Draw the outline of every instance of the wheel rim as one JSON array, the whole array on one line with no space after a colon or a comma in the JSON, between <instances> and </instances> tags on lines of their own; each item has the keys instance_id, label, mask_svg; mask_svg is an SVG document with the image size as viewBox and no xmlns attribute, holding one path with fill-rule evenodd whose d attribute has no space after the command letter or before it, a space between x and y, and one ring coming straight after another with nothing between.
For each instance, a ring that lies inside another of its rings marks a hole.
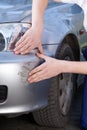
<instances>
[{"instance_id":1,"label":"wheel rim","mask_svg":"<svg viewBox=\"0 0 87 130\"><path fill-rule=\"evenodd\" d=\"M73 79L73 74L69 73L63 73L65 74L61 74L59 77L59 99L60 109L63 115L67 115L68 111L69 111L72 99L73 91L73 82L72 77ZM67 60L70 60L70 58L68 57L64 58Z\"/></svg>"}]
</instances>

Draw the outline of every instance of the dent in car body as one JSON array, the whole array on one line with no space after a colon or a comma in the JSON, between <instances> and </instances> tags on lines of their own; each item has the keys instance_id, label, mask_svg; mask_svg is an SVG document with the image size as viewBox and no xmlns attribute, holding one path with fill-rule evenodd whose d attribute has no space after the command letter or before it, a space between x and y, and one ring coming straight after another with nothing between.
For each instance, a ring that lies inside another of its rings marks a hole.
<instances>
[{"instance_id":1,"label":"dent in car body","mask_svg":"<svg viewBox=\"0 0 87 130\"><path fill-rule=\"evenodd\" d=\"M24 113L32 111L38 109L47 105L48 101L48 96L49 88L51 83L51 79L39 82L39 83L30 84L27 82L27 78L29 71L38 65L40 61L36 57L32 52L28 55L23 56L19 55L14 55L13 52L7 51L6 52L6 48L3 52L0 52L0 85L5 85L8 87L7 100L4 102L0 104L0 114L22 113L24 112ZM59 4L61 5L56 4L56 6L54 5L51 9L51 7L46 10L44 19L45 23L44 29L42 43L43 41L43 47L47 55L51 56L55 56L56 51L59 45L65 36L70 33L75 33L73 34L77 35L79 29L82 27L83 23L83 12L81 8L79 6L71 4ZM5 26L7 22L9 25L16 23L17 24L22 24L27 23L25 24L31 23L31 5L23 5L18 7L13 5L8 7L8 5L7 4L8 10L4 6L0 11L1 27L3 24L4 29L2 29L2 31L0 27L0 32L8 39L10 37L10 33L11 29L6 30ZM7 49L7 45L6 41L8 40L5 40L6 46ZM75 7L78 10L74 11ZM5 15L2 14L6 13L5 14Z\"/></svg>"}]
</instances>

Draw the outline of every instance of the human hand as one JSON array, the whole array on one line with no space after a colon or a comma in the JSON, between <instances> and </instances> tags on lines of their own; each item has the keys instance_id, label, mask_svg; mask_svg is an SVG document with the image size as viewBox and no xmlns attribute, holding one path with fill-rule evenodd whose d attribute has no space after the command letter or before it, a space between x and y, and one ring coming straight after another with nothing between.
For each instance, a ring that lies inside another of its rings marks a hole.
<instances>
[{"instance_id":1,"label":"human hand","mask_svg":"<svg viewBox=\"0 0 87 130\"><path fill-rule=\"evenodd\" d=\"M50 78L56 76L62 72L62 66L60 65L62 65L60 60L55 59L42 54L37 53L37 55L39 58L43 58L45 61L44 63L32 70L29 74L28 82L29 81L31 83L36 82Z\"/></svg>"},{"instance_id":2,"label":"human hand","mask_svg":"<svg viewBox=\"0 0 87 130\"><path fill-rule=\"evenodd\" d=\"M36 29L32 27L30 29L26 31L26 32L17 43L16 42L15 49L14 50L15 54L26 54L33 50L33 49L38 48L40 53L43 53L44 55L44 51L43 50L41 41L42 37L42 29Z\"/></svg>"}]
</instances>

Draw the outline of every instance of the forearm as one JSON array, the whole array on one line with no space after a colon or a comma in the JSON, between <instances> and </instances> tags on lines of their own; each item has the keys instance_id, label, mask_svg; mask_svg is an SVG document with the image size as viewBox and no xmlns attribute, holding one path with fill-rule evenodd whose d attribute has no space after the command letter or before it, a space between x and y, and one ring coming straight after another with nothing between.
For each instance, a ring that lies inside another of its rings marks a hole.
<instances>
[{"instance_id":1,"label":"forearm","mask_svg":"<svg viewBox=\"0 0 87 130\"><path fill-rule=\"evenodd\" d=\"M33 0L32 13L32 25L33 27L37 27L38 29L38 27L42 28L43 26L43 24L44 12L47 6L48 2L48 0Z\"/></svg>"},{"instance_id":2,"label":"forearm","mask_svg":"<svg viewBox=\"0 0 87 130\"><path fill-rule=\"evenodd\" d=\"M62 61L61 64L62 62L61 72L64 73L68 73L66 72L71 73L83 74L87 74L87 62L83 62L85 61L81 62L67 61Z\"/></svg>"}]
</instances>

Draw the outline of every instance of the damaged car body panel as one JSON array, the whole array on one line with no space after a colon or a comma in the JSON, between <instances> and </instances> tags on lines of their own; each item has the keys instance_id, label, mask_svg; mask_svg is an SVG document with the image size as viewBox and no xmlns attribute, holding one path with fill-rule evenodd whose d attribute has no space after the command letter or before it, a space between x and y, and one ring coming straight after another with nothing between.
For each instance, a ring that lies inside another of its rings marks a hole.
<instances>
[{"instance_id":1,"label":"damaged car body panel","mask_svg":"<svg viewBox=\"0 0 87 130\"><path fill-rule=\"evenodd\" d=\"M0 114L6 114L17 113L15 114L22 112L28 112L32 110L36 109L40 107L48 105L47 104L47 99L48 89L50 84L50 82L44 81L40 83L36 83L30 84L29 83L27 80L28 75L31 70L41 62L35 55L35 53L33 52L28 55L22 56L19 55L19 56L13 54L13 52L0 52L0 74L1 72L0 79L0 87L5 87L6 91L3 90L3 92L4 93L0 94ZM4 97L5 95L6 95L5 99ZM47 85L48 87L46 87ZM4 100L2 99L4 98Z\"/></svg>"},{"instance_id":2,"label":"damaged car body panel","mask_svg":"<svg viewBox=\"0 0 87 130\"><path fill-rule=\"evenodd\" d=\"M40 109L45 108L45 106L48 106L49 102L48 98L50 94L49 93L50 87L52 84L51 80L54 78L50 79L49 79L36 83L30 84L27 80L29 72L34 68L39 65L46 61L42 60L44 59L38 59L35 54L38 50L38 49L32 50L29 54L25 55L14 55L13 50L17 41L22 37L27 30L31 28L32 24L31 15L32 17L32 10L31 12L32 7L31 3L29 0L25 0L21 1L24 3L19 4L21 0L15 1L9 1L3 0L0 5L0 114L5 115L14 114L27 113ZM80 36L80 31L83 27L83 21L84 15L83 11L78 5L74 4L69 4L57 3L49 2L48 8L46 9L44 17L44 28L42 40L42 45L46 55L50 56L51 57L63 59L68 60L80 60L80 50L79 46ZM62 115L64 115L63 118L67 115L67 111L69 110L72 96L72 90L73 86L72 79L72 74L67 76L67 73L65 77L63 74L64 79L62 78L58 79L58 90L59 88L58 95L60 91L60 98L58 99L59 105L58 109L60 109L61 116ZM65 107L63 102L65 101L61 98L62 93L62 87L64 91L64 93L70 93L67 95L65 95L66 99L69 99L66 103L69 101L69 106ZM71 86L71 90L68 84L65 85L67 86L66 90L60 84L64 85L67 79L68 77L70 81L69 83ZM59 50L63 50L64 52L63 56L58 57L58 55L62 55L62 51ZM70 54L68 56L67 51L68 50ZM11 44L13 40L14 40L14 44ZM9 44L11 47L11 49L9 49ZM15 39L15 35L16 33L16 37ZM60 108L63 107L64 105L64 108Z\"/></svg>"},{"instance_id":3,"label":"damaged car body panel","mask_svg":"<svg viewBox=\"0 0 87 130\"><path fill-rule=\"evenodd\" d=\"M23 105L24 111L30 111L36 108L38 108L47 104L47 101L48 87L44 87L45 85L45 83L43 87L43 82L46 83L46 81L43 81L40 83L35 84L35 86L31 87L32 85L27 82L27 78L29 71L30 70L39 64L39 62L37 58L36 59L33 53L33 55L31 54L23 56L14 56L13 52L8 52L0 52L0 63L1 63L0 67L1 73L2 73L0 78L1 80L1 85L7 85L8 89L7 100L6 99L5 103L1 104L0 109L0 113L17 113L17 112L15 109L11 109L18 106L19 108ZM82 26L82 21L79 22L79 19L83 19L83 12L80 7L76 5L68 4L64 4L55 7L55 6L51 8L48 8L45 13L45 25L43 35L43 48L49 52L50 52L50 56L54 55L55 57L55 54L59 45L62 41L65 36L70 33L74 33L76 35L79 30L79 27ZM1 11L0 15L1 19L0 30L0 34L2 34L5 40L5 46L4 51L7 51L9 42L10 42L11 37L11 33L14 31L13 24L16 24L15 28L18 27L18 24L30 23L31 25L31 5L24 5L17 7L9 5L8 5L2 8ZM15 97L11 98L12 97L8 94L14 95L11 90L9 88L13 89L14 87L13 93L17 90L21 90L20 91L21 94L22 92L22 96L19 94L17 94L19 92L17 91L15 94L16 98L15 100ZM12 70L14 70L13 77L13 81L11 78L11 84L9 81L8 83L10 71L13 72ZM37 88L38 89L36 93L32 98L32 96L30 97L31 94L29 94L33 92L30 92L36 89ZM41 95L40 94L40 90L43 90L43 96ZM26 89L25 93L27 93L28 94L24 94L24 92L22 89L22 88ZM24 104L18 102L18 101L17 99L18 99L22 101L23 103ZM75 6L76 6L77 10L76 13L74 10ZM22 108L20 109L17 111L19 112L22 112ZM24 98L27 100L23 100L24 99L23 95L24 95L28 96ZM30 107L30 103L32 105L32 107ZM79 23L78 26L75 24ZM62 24L62 30L61 28L60 24L61 26ZM2 77L5 75L7 77ZM19 99L17 97L16 95L18 95ZM29 99L31 99L31 100L29 103ZM29 18L30 18L30 22L29 23ZM28 24L29 27L30 29L30 25ZM24 63L22 63L23 61L24 58ZM8 110L7 108L9 108L9 112ZM14 16L14 18L11 17ZM47 82L49 82L48 79ZM12 54L12 59L11 57ZM4 74L7 73L6 75ZM38 99L37 101L35 100ZM34 105L37 104L39 105ZM6 11L7 9L7 13ZM12 65L12 69L11 67ZM3 70L4 68L4 72ZM17 78L18 76L18 80ZM7 84L6 82L7 80ZM42 88L41 86L42 84ZM12 105L11 103L12 101Z\"/></svg>"}]
</instances>

